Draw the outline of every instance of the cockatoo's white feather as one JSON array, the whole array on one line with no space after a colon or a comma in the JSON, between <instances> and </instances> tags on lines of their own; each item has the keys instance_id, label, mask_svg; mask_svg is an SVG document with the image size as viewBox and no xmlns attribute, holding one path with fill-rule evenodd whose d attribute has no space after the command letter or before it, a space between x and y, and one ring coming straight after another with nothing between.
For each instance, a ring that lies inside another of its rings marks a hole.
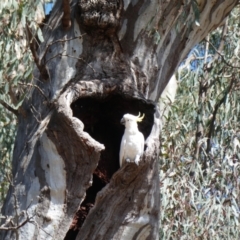
<instances>
[{"instance_id":1,"label":"cockatoo's white feather","mask_svg":"<svg viewBox=\"0 0 240 240\"><path fill-rule=\"evenodd\" d=\"M124 163L125 161L130 162L134 162L138 165L140 158L142 155L144 151L144 137L142 133L138 130L138 127L137 122L141 122L144 116L144 114L141 118L140 115L136 116L129 114L125 114L120 122L125 125L125 130L124 134L122 138L120 149L119 159L120 163L120 168Z\"/></svg>"}]
</instances>

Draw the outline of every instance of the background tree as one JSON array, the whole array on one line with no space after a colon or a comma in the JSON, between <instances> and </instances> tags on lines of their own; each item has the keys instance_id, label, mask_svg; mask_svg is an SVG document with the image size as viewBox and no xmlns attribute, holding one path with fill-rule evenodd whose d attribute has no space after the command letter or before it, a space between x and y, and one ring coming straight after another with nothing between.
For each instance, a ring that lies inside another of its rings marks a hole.
<instances>
[{"instance_id":1,"label":"background tree","mask_svg":"<svg viewBox=\"0 0 240 240\"><path fill-rule=\"evenodd\" d=\"M32 30L35 34L40 36L41 31L37 31L39 26L43 19L43 10L40 1L31 2L25 1L17 2L17 1L10 2L0 2L0 51L0 109L1 113L0 120L0 139L1 149L0 153L1 185L1 190L0 206L2 202L8 187L11 169L11 157L15 135L18 111L21 112L21 105L24 98L29 91L29 87L31 86L33 65L32 55L27 42L27 35L23 28L26 24L26 17L31 22Z\"/></svg>"},{"instance_id":2,"label":"background tree","mask_svg":"<svg viewBox=\"0 0 240 240\"><path fill-rule=\"evenodd\" d=\"M8 217L2 228L9 230L2 233L5 239L15 238L30 239L69 239L76 235L76 239L153 239L158 237L159 200L158 159L160 119L159 111L155 105L167 83L177 67L182 62L194 45L220 24L239 1L234 0L228 1L149 1L65 1L57 1L46 25L43 31L44 40L38 48L36 33L40 42L42 39L41 31L32 24L36 20L24 11L34 5L37 12L36 2L14 2L14 11L10 12L11 22L16 18L21 20L21 24L35 63L33 83L16 81L26 87L31 87L21 107L13 107L6 102L2 103L18 116L18 127L13 156L13 179L3 209L3 214ZM118 155L123 129L118 122L125 112L136 114L140 111L147 115L140 129L146 137L146 148L140 167L129 163L119 170ZM79 231L68 231L73 219L72 228L77 227ZM14 90L12 95L20 102L20 98ZM10 80L9 89L15 89Z\"/></svg>"},{"instance_id":3,"label":"background tree","mask_svg":"<svg viewBox=\"0 0 240 240\"><path fill-rule=\"evenodd\" d=\"M162 148L160 160L161 202L161 239L239 239L240 233L238 229L240 217L239 212L239 190L239 152L240 148L239 137L239 115L239 77L240 73L239 48L239 16L240 12L238 6L231 14L224 24L211 34L191 52L186 61L187 69L185 63L181 65L178 72L179 85L178 94L167 119L162 134Z\"/></svg>"}]
</instances>

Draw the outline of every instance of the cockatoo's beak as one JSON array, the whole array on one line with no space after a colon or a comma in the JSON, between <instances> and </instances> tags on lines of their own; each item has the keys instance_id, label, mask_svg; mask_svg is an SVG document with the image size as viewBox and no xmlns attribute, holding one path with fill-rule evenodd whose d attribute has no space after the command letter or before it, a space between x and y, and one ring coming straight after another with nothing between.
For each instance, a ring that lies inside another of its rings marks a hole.
<instances>
[{"instance_id":1,"label":"cockatoo's beak","mask_svg":"<svg viewBox=\"0 0 240 240\"><path fill-rule=\"evenodd\" d=\"M120 122L120 123L124 125L125 123L125 121L123 117Z\"/></svg>"}]
</instances>

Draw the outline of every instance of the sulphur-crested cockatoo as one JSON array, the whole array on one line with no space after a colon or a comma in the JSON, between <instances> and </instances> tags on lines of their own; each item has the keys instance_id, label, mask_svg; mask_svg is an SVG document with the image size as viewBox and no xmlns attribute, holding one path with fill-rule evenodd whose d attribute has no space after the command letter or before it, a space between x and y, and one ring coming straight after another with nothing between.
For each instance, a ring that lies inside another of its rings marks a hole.
<instances>
[{"instance_id":1,"label":"sulphur-crested cockatoo","mask_svg":"<svg viewBox=\"0 0 240 240\"><path fill-rule=\"evenodd\" d=\"M125 161L130 162L134 162L138 165L140 158L144 151L144 137L142 133L138 130L138 127L137 122L141 122L143 120L144 116L140 117L140 114L139 112L139 116L135 116L130 114L125 114L121 120L121 124L125 125L125 130L124 134L122 138L120 149L119 159L120 163L120 168L124 163Z\"/></svg>"}]
</instances>

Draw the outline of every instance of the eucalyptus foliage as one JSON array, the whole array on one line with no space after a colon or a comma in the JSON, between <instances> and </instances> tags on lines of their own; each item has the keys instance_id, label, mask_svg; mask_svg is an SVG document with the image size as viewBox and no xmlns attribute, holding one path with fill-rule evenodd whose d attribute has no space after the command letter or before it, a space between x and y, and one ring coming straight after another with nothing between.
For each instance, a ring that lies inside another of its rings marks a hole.
<instances>
[{"instance_id":1,"label":"eucalyptus foliage","mask_svg":"<svg viewBox=\"0 0 240 240\"><path fill-rule=\"evenodd\" d=\"M240 180L239 176L240 168L240 94L239 90L240 84L240 63L239 58L240 54L239 45L239 8L235 8L226 24L219 28L193 50L188 58L192 58L191 65L181 65L178 72L179 88L177 97L169 113L161 136L162 142L160 162L161 212L161 239L240 239L239 223L240 217Z\"/></svg>"},{"instance_id":2,"label":"eucalyptus foliage","mask_svg":"<svg viewBox=\"0 0 240 240\"><path fill-rule=\"evenodd\" d=\"M0 118L0 208L1 206L7 191L11 177L11 161L10 161L12 154L15 135L16 125L16 120L14 116L8 112L0 105L0 113L1 111Z\"/></svg>"},{"instance_id":3,"label":"eucalyptus foliage","mask_svg":"<svg viewBox=\"0 0 240 240\"><path fill-rule=\"evenodd\" d=\"M12 113L8 111L10 109L18 111L24 98L29 90L31 89L31 83L33 79L32 73L33 69L33 58L28 45L37 37L39 41L43 40L39 24L42 20L44 16L41 0L24 0L20 1L14 0L8 1L0 1L0 104L0 175L0 205L1 205L6 193L10 181L11 163L11 159L16 127L16 118ZM8 106L8 110L2 106Z\"/></svg>"},{"instance_id":4,"label":"eucalyptus foliage","mask_svg":"<svg viewBox=\"0 0 240 240\"><path fill-rule=\"evenodd\" d=\"M0 99L17 109L26 95L27 83L31 82L32 78L33 60L31 52L30 54L29 44L34 40L35 36L42 40L41 28L40 30L39 25L43 18L43 10L41 0L33 0L29 1L25 0L22 1L12 0L10 1L1 1L0 4L0 73Z\"/></svg>"}]
</instances>

